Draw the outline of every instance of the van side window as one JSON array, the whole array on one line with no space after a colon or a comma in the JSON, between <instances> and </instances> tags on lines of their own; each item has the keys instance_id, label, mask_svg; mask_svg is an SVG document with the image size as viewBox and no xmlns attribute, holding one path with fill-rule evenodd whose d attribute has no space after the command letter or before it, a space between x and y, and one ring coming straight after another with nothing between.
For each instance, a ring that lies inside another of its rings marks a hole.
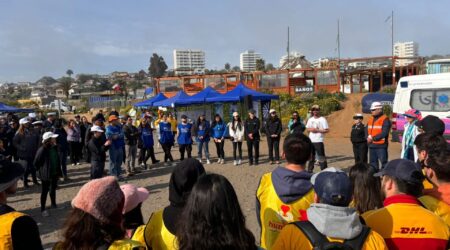
<instances>
[{"instance_id":1,"label":"van side window","mask_svg":"<svg viewBox=\"0 0 450 250\"><path fill-rule=\"evenodd\" d=\"M418 89L411 92L410 106L423 112L424 111L445 112L450 111L450 99L449 101L450 93L450 89Z\"/></svg>"}]
</instances>

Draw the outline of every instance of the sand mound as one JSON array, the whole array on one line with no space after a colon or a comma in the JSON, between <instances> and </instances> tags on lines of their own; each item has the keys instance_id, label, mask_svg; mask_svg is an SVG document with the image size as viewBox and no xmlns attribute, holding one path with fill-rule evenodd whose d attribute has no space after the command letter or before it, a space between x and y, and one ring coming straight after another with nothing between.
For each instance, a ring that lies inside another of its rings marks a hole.
<instances>
[{"instance_id":1,"label":"sand mound","mask_svg":"<svg viewBox=\"0 0 450 250\"><path fill-rule=\"evenodd\" d=\"M347 95L347 100L343 104L343 109L335 112L328 116L327 120L329 124L330 130L329 134L327 134L327 137L341 138L350 138L350 133L351 127L353 124L353 120L352 118L355 113L362 113L361 99L366 94L360 93L352 94ZM371 115L367 114L364 114L364 121L367 121L367 118Z\"/></svg>"}]
</instances>

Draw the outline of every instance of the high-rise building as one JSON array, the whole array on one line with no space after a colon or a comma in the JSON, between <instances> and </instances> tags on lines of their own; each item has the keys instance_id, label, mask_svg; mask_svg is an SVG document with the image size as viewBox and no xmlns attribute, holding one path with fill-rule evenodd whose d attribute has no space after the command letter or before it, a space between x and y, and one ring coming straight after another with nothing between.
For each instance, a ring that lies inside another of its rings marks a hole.
<instances>
[{"instance_id":1,"label":"high-rise building","mask_svg":"<svg viewBox=\"0 0 450 250\"><path fill-rule=\"evenodd\" d=\"M200 50L181 50L175 49L173 52L174 70L176 75L191 74L199 74L204 73L205 67L205 52Z\"/></svg>"},{"instance_id":2,"label":"high-rise building","mask_svg":"<svg viewBox=\"0 0 450 250\"><path fill-rule=\"evenodd\" d=\"M401 57L414 57L418 56L418 43L411 41L409 42L398 42L394 44L394 56ZM400 59L396 61L396 65L399 66L404 66L414 62L414 60L406 59Z\"/></svg>"},{"instance_id":3,"label":"high-rise building","mask_svg":"<svg viewBox=\"0 0 450 250\"><path fill-rule=\"evenodd\" d=\"M240 54L240 67L241 71L255 71L256 69L256 60L261 59L261 54L259 53L257 53L253 50L248 50Z\"/></svg>"}]
</instances>

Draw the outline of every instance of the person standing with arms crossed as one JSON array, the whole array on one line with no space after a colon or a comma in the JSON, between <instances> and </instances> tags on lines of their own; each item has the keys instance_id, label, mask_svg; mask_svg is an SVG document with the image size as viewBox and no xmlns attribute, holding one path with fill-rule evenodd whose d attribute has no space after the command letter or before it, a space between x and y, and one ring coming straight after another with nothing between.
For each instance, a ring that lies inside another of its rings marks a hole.
<instances>
[{"instance_id":1,"label":"person standing with arms crossed","mask_svg":"<svg viewBox=\"0 0 450 250\"><path fill-rule=\"evenodd\" d=\"M269 113L270 113L270 116L267 121L265 125L265 129L267 138L269 154L270 164L274 164L274 160L276 161L276 165L280 163L280 155L279 151L280 137L282 129L282 124L281 120L277 115L275 109L271 109ZM275 157L273 154L275 151Z\"/></svg>"},{"instance_id":2,"label":"person standing with arms crossed","mask_svg":"<svg viewBox=\"0 0 450 250\"><path fill-rule=\"evenodd\" d=\"M327 167L327 163L324 144L324 134L328 133L329 129L328 124L326 119L320 115L320 109L319 105L313 105L311 109L311 116L308 120L306 127L309 132L309 137L313 145L313 149L312 158L308 166L308 171L313 172L316 156L320 166L321 171Z\"/></svg>"},{"instance_id":3,"label":"person standing with arms crossed","mask_svg":"<svg viewBox=\"0 0 450 250\"><path fill-rule=\"evenodd\" d=\"M350 138L353 146L353 150L355 162L355 164L359 162L366 163L367 163L367 159L368 149L367 143L366 128L362 121L363 121L363 115L361 114L356 114L353 116L354 124L351 130Z\"/></svg>"},{"instance_id":4,"label":"person standing with arms crossed","mask_svg":"<svg viewBox=\"0 0 450 250\"><path fill-rule=\"evenodd\" d=\"M388 161L388 142L389 132L391 127L391 123L388 117L383 114L383 105L379 102L373 102L370 109L372 114L368 121L367 128L367 142L369 146L369 157L370 165L378 172L379 170L384 168ZM381 169L379 166L379 161L381 164Z\"/></svg>"},{"instance_id":5,"label":"person standing with arms crossed","mask_svg":"<svg viewBox=\"0 0 450 250\"><path fill-rule=\"evenodd\" d=\"M259 147L260 135L259 131L260 127L260 122L258 118L255 116L256 112L254 109L250 109L248 112L249 117L246 119L244 124L245 138L247 142L248 153L249 161L249 165L254 165L252 164L258 165L259 163ZM253 149L254 151L254 157L253 154Z\"/></svg>"}]
</instances>

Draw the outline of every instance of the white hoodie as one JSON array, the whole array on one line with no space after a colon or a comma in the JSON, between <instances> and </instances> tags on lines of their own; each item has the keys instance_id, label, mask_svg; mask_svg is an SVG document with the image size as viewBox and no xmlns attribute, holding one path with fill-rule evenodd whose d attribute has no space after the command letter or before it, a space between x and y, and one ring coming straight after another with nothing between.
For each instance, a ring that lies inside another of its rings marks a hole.
<instances>
[{"instance_id":1,"label":"white hoodie","mask_svg":"<svg viewBox=\"0 0 450 250\"><path fill-rule=\"evenodd\" d=\"M231 136L233 138L233 142L242 142L244 138L244 125L245 124L241 123L241 130L236 124L236 128L235 132L232 128L232 123L237 121L233 121L228 123L227 126L229 132L230 138Z\"/></svg>"}]
</instances>

